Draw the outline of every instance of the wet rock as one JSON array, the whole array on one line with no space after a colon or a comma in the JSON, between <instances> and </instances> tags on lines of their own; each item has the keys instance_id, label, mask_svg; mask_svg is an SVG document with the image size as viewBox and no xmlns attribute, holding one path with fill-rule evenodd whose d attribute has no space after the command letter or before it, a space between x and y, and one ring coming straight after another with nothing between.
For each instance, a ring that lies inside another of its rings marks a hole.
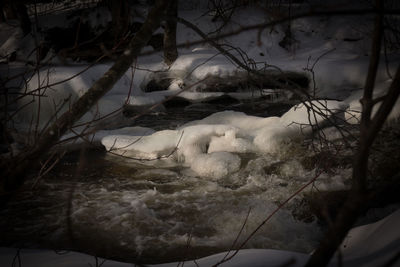
<instances>
[{"instance_id":1,"label":"wet rock","mask_svg":"<svg viewBox=\"0 0 400 267\"><path fill-rule=\"evenodd\" d=\"M178 108L183 108L190 105L191 103L190 101L184 98L180 97L175 97L171 99L165 102L164 101L164 105L167 109Z\"/></svg>"},{"instance_id":2,"label":"wet rock","mask_svg":"<svg viewBox=\"0 0 400 267\"><path fill-rule=\"evenodd\" d=\"M126 117L132 117L136 115L154 114L155 113L163 112L165 111L165 107L162 105L158 105L157 107L151 108L154 105L139 105L141 106L135 105L124 105L123 110L123 115Z\"/></svg>"},{"instance_id":3,"label":"wet rock","mask_svg":"<svg viewBox=\"0 0 400 267\"><path fill-rule=\"evenodd\" d=\"M266 71L261 75L248 74L247 72L240 72L230 76L222 77L218 75L209 75L207 79L204 83L205 87L200 90L203 92L223 92L227 93L249 91L249 90L270 88L290 90L294 88L307 90L309 86L310 80L307 74L295 72L286 72Z\"/></svg>"},{"instance_id":4,"label":"wet rock","mask_svg":"<svg viewBox=\"0 0 400 267\"><path fill-rule=\"evenodd\" d=\"M302 221L308 223L315 221L316 217L310 207L310 206L304 198L296 198L292 200L292 202L289 207L294 218L300 221Z\"/></svg>"},{"instance_id":5,"label":"wet rock","mask_svg":"<svg viewBox=\"0 0 400 267\"><path fill-rule=\"evenodd\" d=\"M164 35L161 33L157 34L155 34L153 35L148 43L148 45L152 46L155 51L159 51L163 49L163 41Z\"/></svg>"},{"instance_id":6,"label":"wet rock","mask_svg":"<svg viewBox=\"0 0 400 267\"><path fill-rule=\"evenodd\" d=\"M291 88L298 87L306 90L309 86L310 81L307 75L303 73L291 72L283 72L281 73L265 73L265 77L261 76L257 76L252 79L254 83L260 85L264 88L290 89ZM276 81L280 85L277 87Z\"/></svg>"},{"instance_id":7,"label":"wet rock","mask_svg":"<svg viewBox=\"0 0 400 267\"><path fill-rule=\"evenodd\" d=\"M280 173L280 169L284 163L284 162L279 161L263 167L264 173L268 175Z\"/></svg>"},{"instance_id":8,"label":"wet rock","mask_svg":"<svg viewBox=\"0 0 400 267\"><path fill-rule=\"evenodd\" d=\"M232 97L228 95L224 94L225 95L219 96L208 100L202 101L205 103L213 105L226 106L235 104L239 104L240 102L239 100Z\"/></svg>"},{"instance_id":9,"label":"wet rock","mask_svg":"<svg viewBox=\"0 0 400 267\"><path fill-rule=\"evenodd\" d=\"M168 89L174 79L173 78L169 78L165 77L162 79L153 79L149 81L149 82L144 89L144 93L145 92L164 91Z\"/></svg>"},{"instance_id":10,"label":"wet rock","mask_svg":"<svg viewBox=\"0 0 400 267\"><path fill-rule=\"evenodd\" d=\"M265 101L262 97L258 99L244 100L240 104L230 107L230 109L237 111L245 112L246 114L251 115L265 117L277 116L279 117L288 111L295 103L291 103L279 102L277 103Z\"/></svg>"}]
</instances>

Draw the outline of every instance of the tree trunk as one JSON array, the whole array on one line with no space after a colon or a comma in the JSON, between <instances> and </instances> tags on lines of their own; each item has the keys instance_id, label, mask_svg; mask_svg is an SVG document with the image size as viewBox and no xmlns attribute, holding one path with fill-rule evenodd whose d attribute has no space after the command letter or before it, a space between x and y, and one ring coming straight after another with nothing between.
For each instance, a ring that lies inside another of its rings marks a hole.
<instances>
[{"instance_id":1,"label":"tree trunk","mask_svg":"<svg viewBox=\"0 0 400 267\"><path fill-rule=\"evenodd\" d=\"M373 95L376 73L378 68L380 51L383 32L383 0L376 0L377 6L379 12L376 17L371 56L368 73L366 80L362 102L362 116L360 128L360 138L356 154L354 156L352 180L353 178L352 192L339 212L335 221L328 230L320 244L308 261L305 267L318 266L326 266L350 229L364 208L368 193L367 178L369 152L372 144L387 118L400 94L400 67L398 67L392 83L382 103L374 117L371 120L372 109L374 104Z\"/></svg>"},{"instance_id":2,"label":"tree trunk","mask_svg":"<svg viewBox=\"0 0 400 267\"><path fill-rule=\"evenodd\" d=\"M77 120L87 112L100 98L106 94L130 67L133 61L139 54L141 50L151 38L153 32L158 28L168 1L164 0L159 0L150 11L146 20L140 29L130 42L127 48L110 69L98 80L97 80L87 92L73 104L69 110L63 114L48 128L44 132L33 146L13 159L1 162L0 169L0 195L6 195L11 191L16 190L23 182L28 170L32 169L32 166L38 164L40 160L59 139L63 135L70 129Z\"/></svg>"},{"instance_id":3,"label":"tree trunk","mask_svg":"<svg viewBox=\"0 0 400 267\"><path fill-rule=\"evenodd\" d=\"M20 20L21 26L21 27L25 35L29 34L31 31L31 23L27 10L26 6L22 3L17 3L16 6L17 14L19 22Z\"/></svg>"},{"instance_id":4,"label":"tree trunk","mask_svg":"<svg viewBox=\"0 0 400 267\"><path fill-rule=\"evenodd\" d=\"M115 0L111 1L111 5L110 10L111 8L112 22L112 27L111 31L114 39L114 45L118 44L119 40L123 37L128 29L128 28L130 21L130 10L129 5L126 0Z\"/></svg>"},{"instance_id":5,"label":"tree trunk","mask_svg":"<svg viewBox=\"0 0 400 267\"><path fill-rule=\"evenodd\" d=\"M166 64L170 66L177 59L178 55L178 54L176 46L176 42L177 14L178 1L176 0L172 0L169 4L166 11L167 18L165 22L164 29L164 60Z\"/></svg>"}]
</instances>

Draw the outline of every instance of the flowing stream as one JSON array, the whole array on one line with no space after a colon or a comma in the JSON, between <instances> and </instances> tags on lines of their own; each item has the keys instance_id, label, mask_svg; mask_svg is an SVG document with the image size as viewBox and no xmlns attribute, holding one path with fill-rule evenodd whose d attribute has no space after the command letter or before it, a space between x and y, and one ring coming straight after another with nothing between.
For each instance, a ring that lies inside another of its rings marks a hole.
<instances>
[{"instance_id":1,"label":"flowing stream","mask_svg":"<svg viewBox=\"0 0 400 267\"><path fill-rule=\"evenodd\" d=\"M217 181L197 176L186 167L166 168L156 164L148 166L109 154L100 149L88 149L68 154L45 176L38 180L30 179L0 212L0 226L2 233L0 246L39 247L79 250L105 257L128 261L154 263L196 258L239 246L261 222L295 191L315 176L315 170L306 166L303 161L306 150L299 145L286 148L278 158L272 155L241 154L242 164L238 172ZM246 244L245 248L265 248L280 249L311 253L321 234L321 229L313 218L301 212L301 198L297 197L272 217ZM330 179L326 176L320 179Z\"/></svg>"}]
</instances>

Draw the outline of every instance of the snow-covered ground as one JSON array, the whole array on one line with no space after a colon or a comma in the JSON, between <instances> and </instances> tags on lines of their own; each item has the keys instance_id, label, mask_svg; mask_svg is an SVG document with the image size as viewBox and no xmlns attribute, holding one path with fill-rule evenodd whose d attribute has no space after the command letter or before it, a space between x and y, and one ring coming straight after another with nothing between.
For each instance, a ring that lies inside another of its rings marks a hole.
<instances>
[{"instance_id":1,"label":"snow-covered ground","mask_svg":"<svg viewBox=\"0 0 400 267\"><path fill-rule=\"evenodd\" d=\"M314 69L316 97L343 100L351 96L353 102L345 101L352 110L359 111L358 99L366 77L373 17L365 15L356 17L314 17L295 20L291 25L295 42L288 50L278 45L284 36L284 28L277 26L271 29L247 31L220 40L241 50L227 49L241 59L244 53L248 60L242 60L244 64L254 64L260 69L290 71L305 73L311 78L312 72L308 69ZM166 96L177 93L182 87L189 86L211 75L222 77L233 77L245 72L229 59L208 44L179 49L179 57L169 69L163 62L161 54L157 53L139 58L136 65L137 70L129 70L107 95L100 100L96 106L79 121L86 122L96 117L101 117L120 108L125 104L135 105L154 104L161 101ZM19 107L24 107L20 117L22 127L28 128L32 121L36 121L38 104L43 110L40 114L39 126L44 126L55 111L59 109L66 98L71 97L71 102L88 90L93 82L102 76L110 66L109 64L97 65L85 71L86 66L76 66L72 63L69 67L61 66L47 67L27 78L26 88L21 91L36 92L49 96L39 101L38 96L24 97L19 102ZM36 57L32 52L33 40L29 35L23 38L15 25L3 24L0 54L6 56L17 50L17 58L27 61L27 56ZM243 26L266 22L266 15L263 9L253 7L237 11L232 18L232 22L225 26L222 32L230 32ZM391 80L388 73L393 73L400 56L396 54L389 54L387 68L383 57L378 71L376 83L378 94L382 94L387 88ZM205 10L180 10L179 16L191 21L206 33L214 30L217 26L209 15L204 15ZM168 71L167 75L176 79L167 91L147 93L143 92L145 86L155 74L151 71ZM201 39L197 34L182 24L178 24L177 43L182 44ZM188 91L183 92L179 95L193 100L204 98L204 94L194 93L205 86L201 81ZM104 24L109 18L103 14L105 10L98 10L100 16L88 16L87 20L91 23ZM62 26L55 15L40 23L44 29L50 21L57 20L51 25ZM56 58L52 61L57 65L64 63ZM65 104L61 111L66 111L69 106ZM70 79L65 82L58 83L66 79ZM149 46L144 50L149 52ZM32 100L36 100L28 105Z\"/></svg>"},{"instance_id":2,"label":"snow-covered ground","mask_svg":"<svg viewBox=\"0 0 400 267\"><path fill-rule=\"evenodd\" d=\"M397 255L400 244L400 231L398 226L400 223L400 211L396 211L383 219L374 223L357 227L350 230L340 248L341 258L341 266L364 267L370 267L383 266ZM0 248L0 260L1 266L12 266L21 262L21 266L32 267L75 266L73 267L86 266L98 266L96 263L102 266L110 266L122 267L135 266L134 264L118 262L95 257L85 254L74 252L61 251L57 253L55 251L26 249ZM276 267L290 263L289 266L300 267L308 260L309 255L300 253L266 249L249 249L241 250L235 257L220 266L234 267L247 266L257 267L260 266ZM226 257L226 252L195 260L179 263L178 262L147 266L164 267L180 266L179 264L186 266L212 266ZM339 266L338 258L336 255L328 266ZM396 267L400 266L400 263L397 259L391 266ZM232 255L232 251L227 255Z\"/></svg>"}]
</instances>

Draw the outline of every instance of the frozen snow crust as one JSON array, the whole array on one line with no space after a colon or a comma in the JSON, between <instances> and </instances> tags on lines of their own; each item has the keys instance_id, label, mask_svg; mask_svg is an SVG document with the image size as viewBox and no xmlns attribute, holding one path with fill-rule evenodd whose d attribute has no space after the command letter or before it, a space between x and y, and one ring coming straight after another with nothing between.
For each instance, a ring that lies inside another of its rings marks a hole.
<instances>
[{"instance_id":1,"label":"frozen snow crust","mask_svg":"<svg viewBox=\"0 0 400 267\"><path fill-rule=\"evenodd\" d=\"M191 122L175 130L165 130L156 132L150 135L143 136L139 135L110 135L100 139L107 151L139 160L155 160L166 157L170 164L189 166L198 175L214 179L218 179L239 170L241 161L237 154L244 153L278 153L282 146L297 140L301 140L312 131L312 126L320 125L336 114L343 111L347 106L342 102L330 100L321 100L302 103L293 107L281 117L270 117L264 118L253 116L249 116L241 112L227 111L216 113L201 120ZM319 112L312 112L311 107ZM147 161L150 165L151 161Z\"/></svg>"}]
</instances>

